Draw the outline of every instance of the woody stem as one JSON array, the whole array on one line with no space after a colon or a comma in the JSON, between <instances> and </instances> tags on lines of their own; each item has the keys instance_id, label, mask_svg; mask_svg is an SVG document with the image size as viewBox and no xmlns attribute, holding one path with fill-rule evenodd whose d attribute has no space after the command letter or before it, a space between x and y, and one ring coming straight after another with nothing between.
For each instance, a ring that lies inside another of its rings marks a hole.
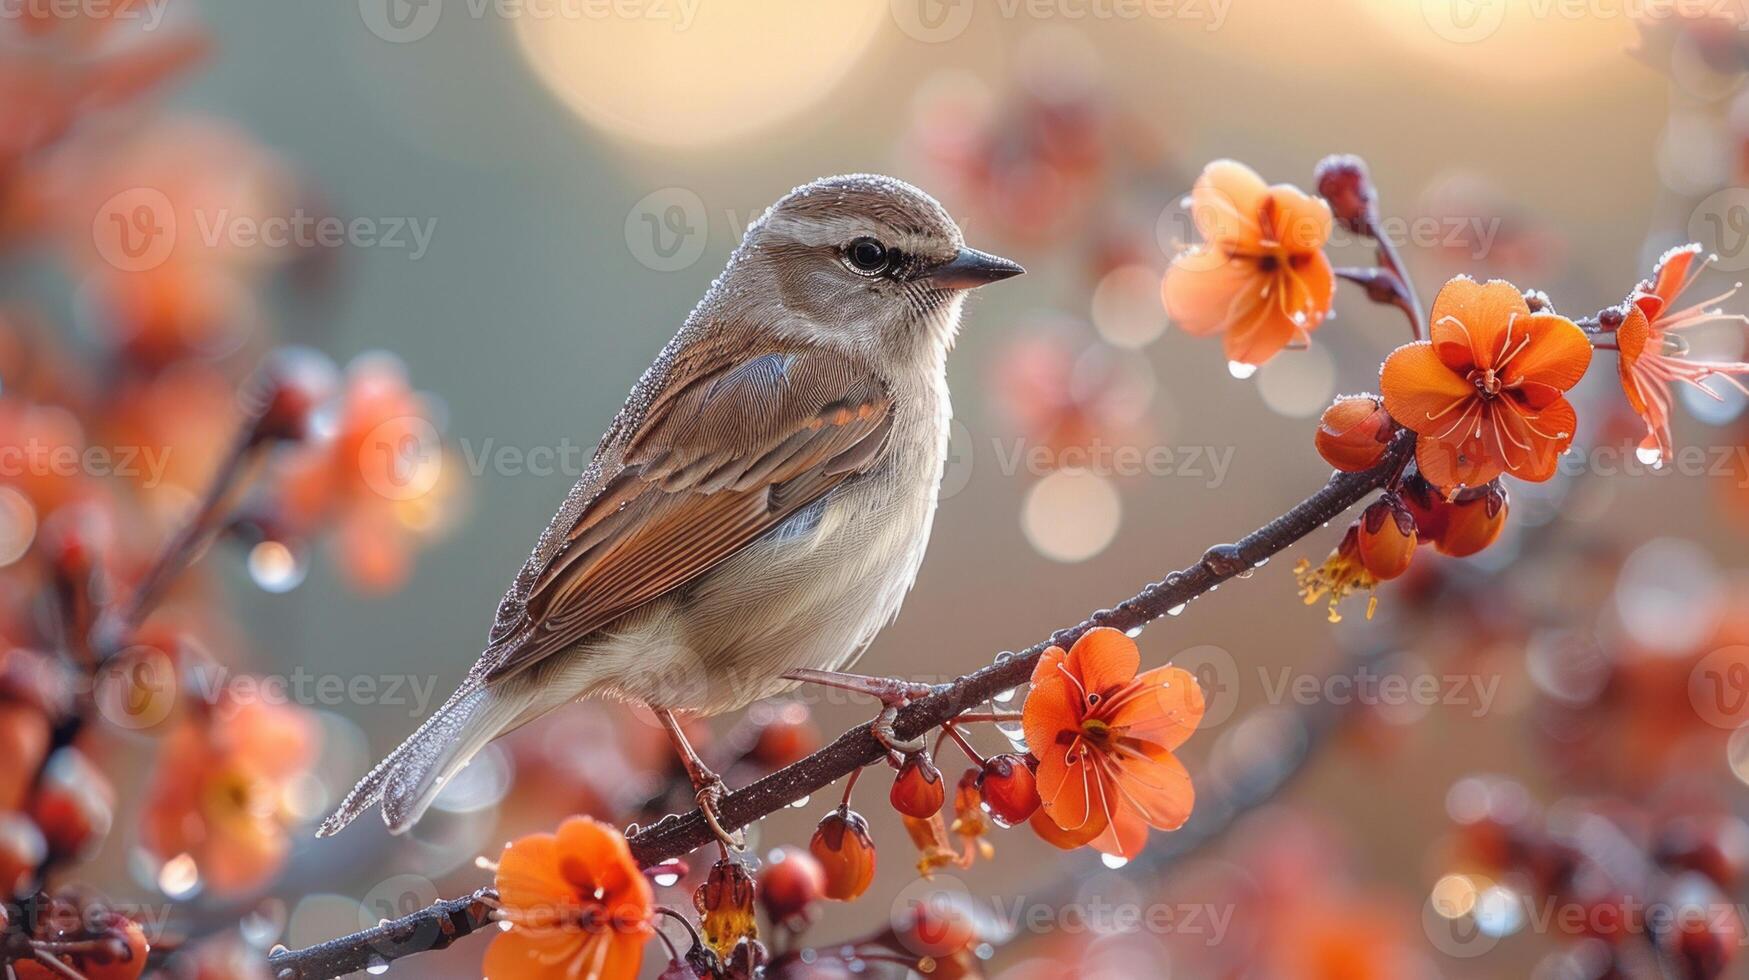
<instances>
[{"instance_id":1,"label":"woody stem","mask_svg":"<svg viewBox=\"0 0 1749 980\"><path fill-rule=\"evenodd\" d=\"M1394 274L1400 286L1402 301L1399 305L1409 318L1414 340L1419 341L1427 339L1428 334L1421 305L1412 280L1408 274L1395 245L1387 236L1380 234L1376 222L1369 221L1367 231L1377 244L1377 255L1382 266Z\"/></svg>"},{"instance_id":2,"label":"woody stem","mask_svg":"<svg viewBox=\"0 0 1749 980\"><path fill-rule=\"evenodd\" d=\"M1390 481L1414 449L1413 432L1400 432L1376 467L1360 473L1337 473L1321 489L1236 543L1211 546L1198 561L1141 589L1137 594L1027 648L947 684L937 686L899 711L894 725L900 737L915 738L1006 692L1027 683L1038 660L1052 646L1067 648L1095 628L1140 629L1305 538ZM887 753L866 723L848 731L817 752L721 798L718 818L726 828L744 827L880 760ZM305 950L281 951L270 956L270 965L279 980L326 980L366 965L419 952L411 943L397 944L385 954L378 937L385 927L407 936L423 922L428 930L455 914L454 901L437 905L374 930L347 936ZM634 858L645 867L682 856L716 839L702 815L696 812L636 831L628 838ZM443 946L461 933L444 932Z\"/></svg>"}]
</instances>

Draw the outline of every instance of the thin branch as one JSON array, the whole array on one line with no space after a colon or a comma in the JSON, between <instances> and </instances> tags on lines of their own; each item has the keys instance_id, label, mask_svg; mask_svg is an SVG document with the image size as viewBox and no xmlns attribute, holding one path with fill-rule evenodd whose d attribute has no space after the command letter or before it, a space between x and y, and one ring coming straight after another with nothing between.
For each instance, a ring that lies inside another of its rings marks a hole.
<instances>
[{"instance_id":1,"label":"thin branch","mask_svg":"<svg viewBox=\"0 0 1749 980\"><path fill-rule=\"evenodd\" d=\"M1428 339L1428 333L1421 305L1412 280L1408 274L1395 245L1388 236L1381 234L1375 223L1370 231L1377 245L1377 254L1382 265L1394 274L1400 285L1403 299L1402 307L1410 320L1415 340L1419 341Z\"/></svg>"},{"instance_id":2,"label":"thin branch","mask_svg":"<svg viewBox=\"0 0 1749 980\"><path fill-rule=\"evenodd\" d=\"M297 951L280 948L269 954L269 967L275 980L330 980L358 971L374 968L411 954L444 949L460 938L489 927L499 903L495 889L487 887L462 898L447 900L368 930Z\"/></svg>"},{"instance_id":3,"label":"thin branch","mask_svg":"<svg viewBox=\"0 0 1749 980\"><path fill-rule=\"evenodd\" d=\"M1324 525L1388 481L1413 449L1413 438L1405 432L1375 469L1355 474L1337 474L1321 490L1235 544L1210 547L1201 560L1150 585L1113 608L1101 610L1075 626L1060 630L1044 641L944 686L901 710L894 726L900 738L915 738L966 711L1028 682L1034 665L1050 646L1068 647L1092 628L1109 627L1127 631L1142 628L1226 581L1252 569ZM719 820L728 828L743 827L819 790L856 769L877 762L885 752L864 723L812 755L723 798L718 809ZM645 867L690 852L714 839L703 818L695 812L686 816L672 816L629 837L633 856Z\"/></svg>"},{"instance_id":4,"label":"thin branch","mask_svg":"<svg viewBox=\"0 0 1749 980\"><path fill-rule=\"evenodd\" d=\"M1364 473L1337 473L1323 488L1237 543L1210 548L1199 561L1148 586L1115 607L1095 612L1082 622L950 684L939 685L901 710L894 725L900 738L916 738L1007 691L1027 683L1036 662L1050 646L1068 647L1092 628L1109 627L1127 631L1140 629L1227 581L1250 570L1319 529L1390 480L1413 451L1413 436L1401 433L1378 466ZM277 980L329 980L348 971L445 946L478 927L445 929L457 910L491 892L485 888L471 899L445 901L381 927L297 951L280 950L269 957ZM886 753L865 723L806 758L724 797L717 810L724 828L742 828L880 760ZM717 839L697 812L684 816L674 815L628 836L633 855L644 868L677 858ZM419 946L419 936L441 940L441 945ZM392 930L398 941L384 943L383 929Z\"/></svg>"},{"instance_id":5,"label":"thin branch","mask_svg":"<svg viewBox=\"0 0 1749 980\"><path fill-rule=\"evenodd\" d=\"M195 561L220 523L221 510L256 448L263 444L260 432L261 415L257 413L245 419L195 511L159 554L137 588L120 611L105 617L94 644L99 658L105 658L122 648L173 583Z\"/></svg>"}]
</instances>

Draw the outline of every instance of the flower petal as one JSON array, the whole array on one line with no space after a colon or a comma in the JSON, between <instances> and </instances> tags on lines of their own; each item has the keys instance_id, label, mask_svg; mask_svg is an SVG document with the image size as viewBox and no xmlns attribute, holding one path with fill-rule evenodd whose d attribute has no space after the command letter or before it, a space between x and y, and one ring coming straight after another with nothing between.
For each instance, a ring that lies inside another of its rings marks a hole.
<instances>
[{"instance_id":1,"label":"flower petal","mask_svg":"<svg viewBox=\"0 0 1749 980\"><path fill-rule=\"evenodd\" d=\"M1041 758L1037 774L1037 785L1042 807L1049 812L1052 820L1061 828L1072 831L1085 827L1087 823L1100 815L1093 805L1099 794L1097 779L1087 761L1084 750L1078 750L1079 759L1073 764L1068 763L1064 751L1054 751Z\"/></svg>"},{"instance_id":2,"label":"flower petal","mask_svg":"<svg viewBox=\"0 0 1749 980\"><path fill-rule=\"evenodd\" d=\"M1648 403L1635 370L1646 348L1650 332L1650 322L1638 304L1629 302L1624 320L1616 332L1619 374L1624 393L1634 411L1643 418L1648 415Z\"/></svg>"},{"instance_id":3,"label":"flower petal","mask_svg":"<svg viewBox=\"0 0 1749 980\"><path fill-rule=\"evenodd\" d=\"M579 929L546 929L534 931L517 928L495 936L488 947L481 967L483 980L560 980L584 976L581 972L573 974L570 970L583 954L589 935Z\"/></svg>"},{"instance_id":4,"label":"flower petal","mask_svg":"<svg viewBox=\"0 0 1749 980\"><path fill-rule=\"evenodd\" d=\"M1525 344L1502 369L1502 378L1508 386L1521 381L1535 382L1564 391L1572 388L1582 378L1589 366L1593 352L1593 346L1583 330L1570 320L1555 314L1541 313L1518 319L1514 326L1514 338L1510 342L1512 348ZM1524 331L1524 340L1517 339L1518 331Z\"/></svg>"},{"instance_id":5,"label":"flower petal","mask_svg":"<svg viewBox=\"0 0 1749 980\"><path fill-rule=\"evenodd\" d=\"M1329 206L1323 199L1308 195L1293 185L1279 184L1269 188L1268 194L1259 207L1259 226L1266 246L1272 242L1293 253L1320 253L1329 238L1332 225L1332 214Z\"/></svg>"},{"instance_id":6,"label":"flower petal","mask_svg":"<svg viewBox=\"0 0 1749 980\"><path fill-rule=\"evenodd\" d=\"M1205 712L1204 695L1194 675L1180 668L1169 665L1142 673L1123 695L1108 719L1108 723L1126 737L1142 740L1170 750L1184 743L1197 728Z\"/></svg>"},{"instance_id":7,"label":"flower petal","mask_svg":"<svg viewBox=\"0 0 1749 980\"><path fill-rule=\"evenodd\" d=\"M557 836L546 833L538 833L525 836L507 845L499 859L496 882L504 906L511 909L553 907L569 903L574 906L578 901L577 889L561 874Z\"/></svg>"},{"instance_id":8,"label":"flower petal","mask_svg":"<svg viewBox=\"0 0 1749 980\"><path fill-rule=\"evenodd\" d=\"M1255 318L1264 307L1262 288L1265 281L1255 262L1247 259L1234 259L1208 246L1200 246L1179 254L1169 268L1162 287L1162 298L1168 314L1179 328L1194 336L1208 336Z\"/></svg>"},{"instance_id":9,"label":"flower petal","mask_svg":"<svg viewBox=\"0 0 1749 980\"><path fill-rule=\"evenodd\" d=\"M1139 854L1145 847L1149 829L1147 822L1133 810L1120 807L1111 822L1090 844L1100 852L1129 859Z\"/></svg>"},{"instance_id":10,"label":"flower petal","mask_svg":"<svg viewBox=\"0 0 1749 980\"><path fill-rule=\"evenodd\" d=\"M1220 159L1208 164L1193 186L1191 197L1192 217L1204 241L1239 247L1246 251L1256 251L1262 242L1258 219L1259 209L1270 190L1262 178L1248 166L1230 159Z\"/></svg>"},{"instance_id":11,"label":"flower petal","mask_svg":"<svg viewBox=\"0 0 1749 980\"><path fill-rule=\"evenodd\" d=\"M1432 307L1431 338L1436 347L1446 348L1459 342L1467 343L1472 353L1474 366L1484 369L1492 368L1503 354L1503 343L1508 326L1517 317L1530 316L1530 310L1520 291L1510 283L1500 280L1478 283L1466 276L1459 276L1447 282L1436 297Z\"/></svg>"},{"instance_id":12,"label":"flower petal","mask_svg":"<svg viewBox=\"0 0 1749 980\"><path fill-rule=\"evenodd\" d=\"M1029 749L1041 759L1052 753L1061 754L1065 747L1057 743L1061 733L1077 731L1083 715L1081 694L1063 674L1051 673L1036 679L1028 693L1022 709L1023 732ZM1059 656L1054 662L1057 666L1053 670L1060 669L1063 662Z\"/></svg>"},{"instance_id":13,"label":"flower petal","mask_svg":"<svg viewBox=\"0 0 1749 980\"><path fill-rule=\"evenodd\" d=\"M1142 817L1149 825L1162 830L1175 830L1182 826L1192 812L1195 796L1192 780L1186 767L1170 752L1160 750L1141 755L1126 755L1115 760L1118 770L1115 782L1126 807Z\"/></svg>"},{"instance_id":14,"label":"flower petal","mask_svg":"<svg viewBox=\"0 0 1749 980\"><path fill-rule=\"evenodd\" d=\"M1385 360L1381 375L1381 392L1388 413L1399 423L1423 435L1437 435L1450 430L1469 406L1466 402L1477 397L1475 387L1451 369L1428 342L1417 342L1400 347Z\"/></svg>"},{"instance_id":15,"label":"flower petal","mask_svg":"<svg viewBox=\"0 0 1749 980\"><path fill-rule=\"evenodd\" d=\"M1071 648L1067 668L1079 681L1085 693L1108 697L1135 680L1140 661L1139 650L1132 639L1119 630L1101 627L1089 631L1081 636Z\"/></svg>"},{"instance_id":16,"label":"flower petal","mask_svg":"<svg viewBox=\"0 0 1749 980\"><path fill-rule=\"evenodd\" d=\"M1495 479L1505 470L1505 464L1489 433L1488 438L1466 437L1454 442L1425 437L1417 440L1416 461L1422 476L1437 487L1446 490L1457 487L1476 487Z\"/></svg>"},{"instance_id":17,"label":"flower petal","mask_svg":"<svg viewBox=\"0 0 1749 980\"><path fill-rule=\"evenodd\" d=\"M1675 300L1688 284L1691 278L1690 271L1703 249L1699 243L1690 243L1669 250L1660 257L1653 274L1652 292L1660 298L1666 308L1674 308Z\"/></svg>"},{"instance_id":18,"label":"flower petal","mask_svg":"<svg viewBox=\"0 0 1749 980\"><path fill-rule=\"evenodd\" d=\"M1506 471L1518 478L1532 482L1544 482L1555 474L1561 457L1571 445L1577 425L1576 414L1568 400L1561 398L1536 413L1502 410L1496 413L1508 439L1502 451L1506 464Z\"/></svg>"}]
</instances>

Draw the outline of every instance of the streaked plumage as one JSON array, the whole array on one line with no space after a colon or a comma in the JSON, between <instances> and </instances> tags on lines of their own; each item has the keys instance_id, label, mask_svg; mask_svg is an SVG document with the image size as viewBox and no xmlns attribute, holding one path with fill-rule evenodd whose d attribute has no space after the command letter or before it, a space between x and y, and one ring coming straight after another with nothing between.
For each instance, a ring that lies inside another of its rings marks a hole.
<instances>
[{"instance_id":1,"label":"streaked plumage","mask_svg":"<svg viewBox=\"0 0 1749 980\"><path fill-rule=\"evenodd\" d=\"M502 601L485 649L462 686L433 717L356 787L319 833L330 835L379 800L391 831L409 828L449 778L487 742L568 701L597 696L704 714L725 712L795 686L780 675L795 668L843 669L896 614L921 562L934 511L951 414L944 369L966 286L1017 273L1013 264L966 249L950 217L926 194L891 178L859 175L819 181L794 190L753 223L724 271L633 391ZM851 243L877 239L890 262L877 277L856 266Z\"/></svg>"}]
</instances>

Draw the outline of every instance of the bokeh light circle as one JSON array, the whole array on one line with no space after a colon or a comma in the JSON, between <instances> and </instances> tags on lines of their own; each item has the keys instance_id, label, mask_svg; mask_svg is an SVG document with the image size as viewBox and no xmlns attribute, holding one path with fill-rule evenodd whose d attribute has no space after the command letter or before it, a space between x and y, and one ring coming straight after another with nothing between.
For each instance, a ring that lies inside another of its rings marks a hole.
<instances>
[{"instance_id":1,"label":"bokeh light circle","mask_svg":"<svg viewBox=\"0 0 1749 980\"><path fill-rule=\"evenodd\" d=\"M763 0L759 4L695 5L690 22L657 15L653 4L650 16L565 17L518 17L512 27L523 55L542 82L584 121L611 136L664 147L703 147L745 137L778 125L825 98L857 66L866 49L889 20L885 3L819 3L812 0Z\"/></svg>"}]
</instances>

